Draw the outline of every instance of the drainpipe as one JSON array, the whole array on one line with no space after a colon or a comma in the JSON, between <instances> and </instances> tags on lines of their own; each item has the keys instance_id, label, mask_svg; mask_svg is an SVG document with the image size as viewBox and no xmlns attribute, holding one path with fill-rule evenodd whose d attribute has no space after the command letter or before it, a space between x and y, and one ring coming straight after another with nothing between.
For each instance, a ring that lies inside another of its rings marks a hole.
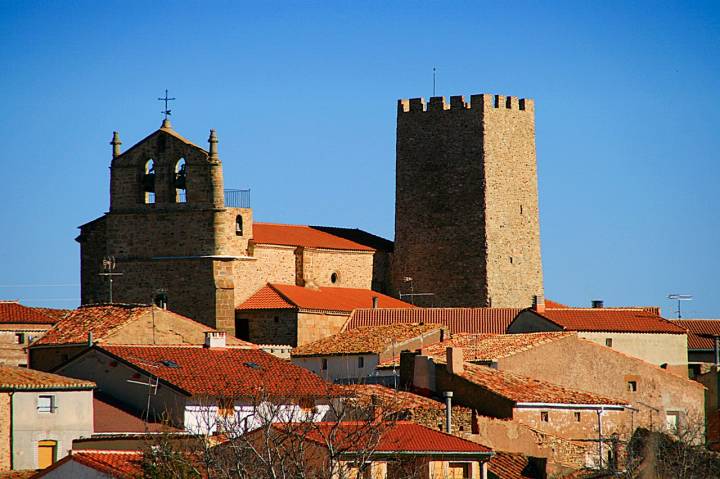
<instances>
[{"instance_id":1,"label":"drainpipe","mask_svg":"<svg viewBox=\"0 0 720 479\"><path fill-rule=\"evenodd\" d=\"M446 432L451 435L452 425L452 403L453 391L445 391L443 394L446 400Z\"/></svg>"},{"instance_id":2,"label":"drainpipe","mask_svg":"<svg viewBox=\"0 0 720 479\"><path fill-rule=\"evenodd\" d=\"M598 416L598 439L599 469L602 470L603 468L603 443L602 420L602 415L605 410L601 407L596 411Z\"/></svg>"},{"instance_id":3,"label":"drainpipe","mask_svg":"<svg viewBox=\"0 0 720 479\"><path fill-rule=\"evenodd\" d=\"M10 471L14 470L14 391L10 391L9 393L10 403L9 407L10 421L10 442L9 446L10 462Z\"/></svg>"}]
</instances>

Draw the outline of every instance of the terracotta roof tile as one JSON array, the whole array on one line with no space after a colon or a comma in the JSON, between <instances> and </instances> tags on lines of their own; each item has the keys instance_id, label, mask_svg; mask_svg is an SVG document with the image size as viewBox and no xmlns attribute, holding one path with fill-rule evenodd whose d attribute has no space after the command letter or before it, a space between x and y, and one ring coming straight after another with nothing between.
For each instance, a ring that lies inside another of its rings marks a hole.
<instances>
[{"instance_id":1,"label":"terracotta roof tile","mask_svg":"<svg viewBox=\"0 0 720 479\"><path fill-rule=\"evenodd\" d=\"M254 396L263 392L270 395L290 397L303 396L325 396L335 388L311 372L258 349L236 348L208 348L191 346L97 346L97 350L106 351L141 370L149 372L160 379L192 395L219 397L237 397Z\"/></svg>"},{"instance_id":2,"label":"terracotta roof tile","mask_svg":"<svg viewBox=\"0 0 720 479\"><path fill-rule=\"evenodd\" d=\"M461 347L464 351L464 357L466 361L491 361L507 357L523 351L529 350L540 345L555 341L570 336L575 336L576 332L542 332L538 333L516 334L484 334L476 335L463 333L459 334L454 334L448 340L428 346L421 351L425 355L445 358L447 347Z\"/></svg>"},{"instance_id":3,"label":"terracotta roof tile","mask_svg":"<svg viewBox=\"0 0 720 479\"><path fill-rule=\"evenodd\" d=\"M692 350L714 350L714 339L707 337L702 337L701 334L714 335L720 335L720 319L680 319L678 320L671 320L672 323L680 327L689 331L688 338L688 348Z\"/></svg>"},{"instance_id":4,"label":"terracotta roof tile","mask_svg":"<svg viewBox=\"0 0 720 479\"><path fill-rule=\"evenodd\" d=\"M50 325L54 324L59 320L63 310L55 310L47 308L39 308L24 306L15 301L0 301L0 324L4 323L21 324L46 324Z\"/></svg>"},{"instance_id":5,"label":"terracotta roof tile","mask_svg":"<svg viewBox=\"0 0 720 479\"><path fill-rule=\"evenodd\" d=\"M372 306L373 298L378 297L379 307L412 308L412 305L375 291L367 289L331 287L324 287L312 288L292 285L278 284L268 284L255 293L242 304L235 309L240 310L273 309L298 309L324 311L350 312L359 307Z\"/></svg>"},{"instance_id":6,"label":"terracotta roof tile","mask_svg":"<svg viewBox=\"0 0 720 479\"><path fill-rule=\"evenodd\" d=\"M395 325L361 328L343 332L294 348L291 354L294 357L373 353L379 354L392 346L393 341L400 343L441 328L441 325L431 324L395 324Z\"/></svg>"},{"instance_id":7,"label":"terracotta roof tile","mask_svg":"<svg viewBox=\"0 0 720 479\"><path fill-rule=\"evenodd\" d=\"M343 238L310 226L266 223L259 223L257 222L253 224L253 241L257 244L267 244L310 247L315 248L347 250L366 251L375 251L371 247Z\"/></svg>"},{"instance_id":8,"label":"terracotta roof tile","mask_svg":"<svg viewBox=\"0 0 720 479\"><path fill-rule=\"evenodd\" d=\"M488 471L502 479L535 479L541 476L536 473L545 471L534 471L527 457L522 454L496 451L488 464Z\"/></svg>"},{"instance_id":9,"label":"terracotta roof tile","mask_svg":"<svg viewBox=\"0 0 720 479\"><path fill-rule=\"evenodd\" d=\"M611 405L626 405L626 401L619 399L614 399L588 392L570 389L547 382L514 374L509 372L497 370L489 367L465 362L463 371L459 376L484 388L516 403L535 403Z\"/></svg>"},{"instance_id":10,"label":"terracotta roof tile","mask_svg":"<svg viewBox=\"0 0 720 479\"><path fill-rule=\"evenodd\" d=\"M432 323L445 325L452 333L487 333L498 334L506 332L507 327L522 309L518 308L428 308L394 309L381 308L377 309L355 309L343 329L348 330L364 327L386 325L400 323Z\"/></svg>"},{"instance_id":11,"label":"terracotta roof tile","mask_svg":"<svg viewBox=\"0 0 720 479\"><path fill-rule=\"evenodd\" d=\"M541 313L536 313L532 310L528 310L545 318L569 331L595 331L618 332L656 333L683 334L687 331L654 313L642 309L606 308L567 308L555 309L549 308Z\"/></svg>"},{"instance_id":12,"label":"terracotta roof tile","mask_svg":"<svg viewBox=\"0 0 720 479\"><path fill-rule=\"evenodd\" d=\"M91 389L95 387L95 383L85 380L75 379L45 372L38 371L30 369L4 365L0 365L0 390L23 390L52 389Z\"/></svg>"},{"instance_id":13,"label":"terracotta roof tile","mask_svg":"<svg viewBox=\"0 0 720 479\"><path fill-rule=\"evenodd\" d=\"M32 343L32 347L46 345L75 344L88 343L88 333L92 333L93 342L101 342L118 329L147 314L151 314L153 308L158 311L157 307L145 305L132 305L114 304L111 305L83 306L67 314L65 318L58 322L39 339ZM164 314L174 315L178 321L193 323L202 331L212 331L212 328L170 311L163 311ZM250 343L235 338L227 337L228 343L235 345L244 345L250 347Z\"/></svg>"},{"instance_id":14,"label":"terracotta roof tile","mask_svg":"<svg viewBox=\"0 0 720 479\"><path fill-rule=\"evenodd\" d=\"M130 433L177 432L181 431L180 429L158 422L153 419L147 422L124 407L116 403L111 399L100 396L96 392L93 403L94 433Z\"/></svg>"},{"instance_id":15,"label":"terracotta roof tile","mask_svg":"<svg viewBox=\"0 0 720 479\"><path fill-rule=\"evenodd\" d=\"M373 451L379 453L406 452L426 452L430 454L473 453L483 454L492 452L489 448L481 444L439 431L408 421L384 423L384 427L374 428L373 433L380 432L380 437ZM314 423L305 432L306 438L324 445L331 441L339 449L353 451L355 444L361 444L365 447L362 437L368 430L368 422ZM275 427L279 430L289 426L276 423Z\"/></svg>"}]
</instances>

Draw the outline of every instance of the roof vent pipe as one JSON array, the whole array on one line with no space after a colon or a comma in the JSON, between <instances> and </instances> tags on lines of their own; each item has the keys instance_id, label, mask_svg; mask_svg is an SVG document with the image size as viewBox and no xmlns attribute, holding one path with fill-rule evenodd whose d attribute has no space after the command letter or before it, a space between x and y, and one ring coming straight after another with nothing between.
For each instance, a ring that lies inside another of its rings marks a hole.
<instances>
[{"instance_id":1,"label":"roof vent pipe","mask_svg":"<svg viewBox=\"0 0 720 479\"><path fill-rule=\"evenodd\" d=\"M604 301L602 300L592 300L591 303L592 308L598 309L603 308L604 308Z\"/></svg>"},{"instance_id":2,"label":"roof vent pipe","mask_svg":"<svg viewBox=\"0 0 720 479\"><path fill-rule=\"evenodd\" d=\"M445 432L450 434L452 429L452 403L453 391L444 391L443 395L446 401L446 428Z\"/></svg>"}]
</instances>

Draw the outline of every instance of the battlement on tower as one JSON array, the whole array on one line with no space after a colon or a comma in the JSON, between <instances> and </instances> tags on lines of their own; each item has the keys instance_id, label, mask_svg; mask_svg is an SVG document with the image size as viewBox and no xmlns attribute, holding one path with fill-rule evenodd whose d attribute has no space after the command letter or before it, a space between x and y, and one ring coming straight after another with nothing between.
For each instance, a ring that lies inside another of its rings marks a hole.
<instances>
[{"instance_id":1,"label":"battlement on tower","mask_svg":"<svg viewBox=\"0 0 720 479\"><path fill-rule=\"evenodd\" d=\"M422 98L402 99L398 100L398 113L455 110L477 110L504 109L521 111L534 112L534 101L531 99L509 96L486 94L476 94L471 96L469 102L466 101L464 96L451 96L449 104L444 96L439 96L431 97L428 103Z\"/></svg>"}]
</instances>

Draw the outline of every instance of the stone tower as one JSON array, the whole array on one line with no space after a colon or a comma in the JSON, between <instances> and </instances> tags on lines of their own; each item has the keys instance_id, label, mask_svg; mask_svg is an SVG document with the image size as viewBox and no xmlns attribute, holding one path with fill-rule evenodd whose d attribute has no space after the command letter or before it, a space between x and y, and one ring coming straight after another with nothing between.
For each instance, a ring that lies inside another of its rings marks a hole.
<instances>
[{"instance_id":1,"label":"stone tower","mask_svg":"<svg viewBox=\"0 0 720 479\"><path fill-rule=\"evenodd\" d=\"M233 260L247 251L248 240L252 235L252 213L249 207L227 207L225 203L222 168L217 149L218 140L214 130L210 130L209 147L207 151L184 138L174 131L169 121L164 120L162 127L126 151L121 153L119 134L113 134L109 213L80 227L81 232L77 240L81 245L81 299L83 304L109 302L110 295L108 278L99 275L105 257L113 257L117 265L115 271L123 275L114 277L111 300L116 303L165 303L174 311L223 330L234 332L234 293Z\"/></svg>"},{"instance_id":2,"label":"stone tower","mask_svg":"<svg viewBox=\"0 0 720 479\"><path fill-rule=\"evenodd\" d=\"M422 98L399 101L397 123L395 248L393 263L393 280L395 289L404 292L434 293L434 296L415 296L415 304L426 306L453 307L530 307L533 296L543 294L538 202L533 100L483 94L472 96L468 104L462 96L452 96L448 105L444 97L432 97L427 105Z\"/></svg>"}]
</instances>

